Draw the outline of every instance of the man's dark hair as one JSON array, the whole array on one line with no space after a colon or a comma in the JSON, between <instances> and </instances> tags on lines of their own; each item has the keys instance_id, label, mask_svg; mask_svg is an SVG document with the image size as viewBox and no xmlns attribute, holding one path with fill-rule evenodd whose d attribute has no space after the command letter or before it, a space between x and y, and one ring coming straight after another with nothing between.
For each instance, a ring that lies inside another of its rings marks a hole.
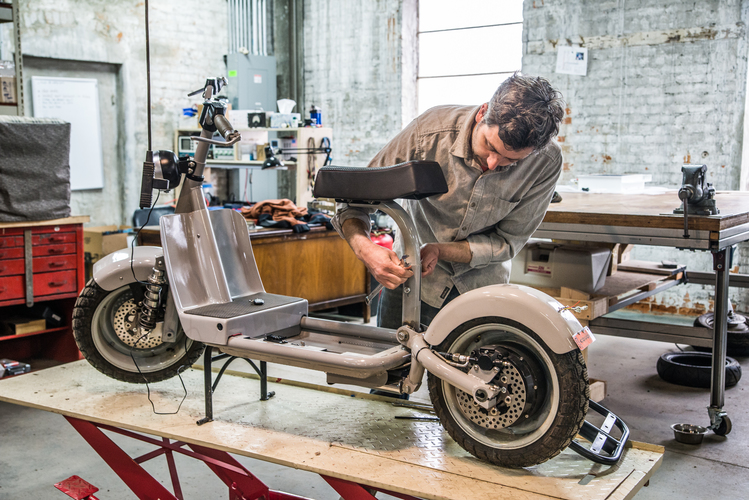
<instances>
[{"instance_id":1,"label":"man's dark hair","mask_svg":"<svg viewBox=\"0 0 749 500\"><path fill-rule=\"evenodd\" d=\"M560 123L564 115L564 103L561 93L553 88L547 80L541 77L522 76L516 73L501 84L488 104L488 108L482 122L489 126L498 126L498 136L506 146L512 150L519 150L531 147L535 151L542 150L557 135Z\"/></svg>"}]
</instances>

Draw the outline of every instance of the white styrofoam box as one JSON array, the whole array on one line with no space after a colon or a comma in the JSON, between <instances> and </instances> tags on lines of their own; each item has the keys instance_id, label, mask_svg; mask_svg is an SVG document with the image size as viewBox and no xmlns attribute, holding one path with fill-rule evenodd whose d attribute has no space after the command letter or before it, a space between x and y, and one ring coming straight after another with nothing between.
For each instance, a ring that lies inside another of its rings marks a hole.
<instances>
[{"instance_id":1,"label":"white styrofoam box","mask_svg":"<svg viewBox=\"0 0 749 500\"><path fill-rule=\"evenodd\" d=\"M599 174L597 175L582 175L578 177L578 185L580 189L592 192L605 193L621 193L632 194L644 191L645 183L652 180L652 175L648 174L625 174L621 175L611 174Z\"/></svg>"},{"instance_id":2,"label":"white styrofoam box","mask_svg":"<svg viewBox=\"0 0 749 500\"><path fill-rule=\"evenodd\" d=\"M510 283L539 287L568 287L589 293L593 293L604 285L609 263L611 256L611 251L607 248L585 247L570 245L564 245L531 239L512 260Z\"/></svg>"}]
</instances>

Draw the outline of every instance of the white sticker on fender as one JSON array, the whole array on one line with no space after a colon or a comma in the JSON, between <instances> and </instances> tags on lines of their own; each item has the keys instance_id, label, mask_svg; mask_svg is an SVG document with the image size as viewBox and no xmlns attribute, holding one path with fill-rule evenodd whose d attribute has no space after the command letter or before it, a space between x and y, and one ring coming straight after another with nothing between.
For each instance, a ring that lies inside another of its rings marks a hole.
<instances>
[{"instance_id":1,"label":"white sticker on fender","mask_svg":"<svg viewBox=\"0 0 749 500\"><path fill-rule=\"evenodd\" d=\"M577 345L581 351L583 350L595 341L595 338L589 327L586 326L580 331L576 334L573 337Z\"/></svg>"}]
</instances>

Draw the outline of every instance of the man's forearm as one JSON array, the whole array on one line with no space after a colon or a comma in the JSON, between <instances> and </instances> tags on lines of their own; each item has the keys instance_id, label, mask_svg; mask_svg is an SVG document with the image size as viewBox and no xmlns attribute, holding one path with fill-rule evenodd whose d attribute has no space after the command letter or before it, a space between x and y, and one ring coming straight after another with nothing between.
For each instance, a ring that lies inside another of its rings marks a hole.
<instances>
[{"instance_id":1,"label":"man's forearm","mask_svg":"<svg viewBox=\"0 0 749 500\"><path fill-rule=\"evenodd\" d=\"M356 255L361 259L361 250L363 245L365 245L371 241L368 232L368 228L364 227L363 221L356 219L347 219L343 224L342 229L345 238Z\"/></svg>"},{"instance_id":2,"label":"man's forearm","mask_svg":"<svg viewBox=\"0 0 749 500\"><path fill-rule=\"evenodd\" d=\"M469 243L466 241L457 241L459 242L443 243L439 243L435 244L439 251L439 260L462 263L470 263L472 258L472 254Z\"/></svg>"}]
</instances>

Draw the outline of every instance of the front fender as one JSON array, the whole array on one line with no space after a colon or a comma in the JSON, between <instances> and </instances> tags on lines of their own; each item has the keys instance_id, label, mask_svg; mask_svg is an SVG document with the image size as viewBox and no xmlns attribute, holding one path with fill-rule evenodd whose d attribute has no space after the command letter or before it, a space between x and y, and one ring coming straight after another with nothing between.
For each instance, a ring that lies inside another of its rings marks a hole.
<instances>
[{"instance_id":1,"label":"front fender","mask_svg":"<svg viewBox=\"0 0 749 500\"><path fill-rule=\"evenodd\" d=\"M534 332L557 354L563 354L577 348L573 335L584 329L571 312L551 296L530 287L511 284L485 286L462 294L442 308L432 321L424 336L425 341L432 346L441 344L453 330L465 322L481 317L495 316L510 319L526 326Z\"/></svg>"},{"instance_id":2,"label":"front fender","mask_svg":"<svg viewBox=\"0 0 749 500\"><path fill-rule=\"evenodd\" d=\"M147 281L157 258L163 256L162 248L153 246L138 246L133 249L132 270L131 269L131 248L119 250L107 255L95 263L93 269L93 277L97 284L105 290L111 291L125 285L138 281ZM132 276L135 271L135 278Z\"/></svg>"}]
</instances>

